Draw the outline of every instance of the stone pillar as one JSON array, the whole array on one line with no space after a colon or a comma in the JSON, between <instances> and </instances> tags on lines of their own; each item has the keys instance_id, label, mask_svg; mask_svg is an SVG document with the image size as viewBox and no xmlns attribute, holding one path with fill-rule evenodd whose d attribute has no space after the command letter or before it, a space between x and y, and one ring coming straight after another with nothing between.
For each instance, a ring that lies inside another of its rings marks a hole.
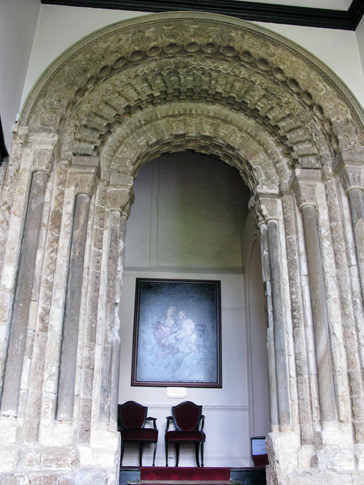
<instances>
[{"instance_id":1,"label":"stone pillar","mask_svg":"<svg viewBox=\"0 0 364 485\"><path fill-rule=\"evenodd\" d=\"M295 216L295 205L292 196L288 191L288 184L282 182L281 189L284 194L281 199L284 224L290 299L293 338L296 372L300 435L302 445L312 444L313 440L313 422L316 417L312 410L319 407L313 403L318 403L317 384L317 373L315 359L310 358L309 355L314 355L313 334L308 335L309 329L305 327L306 320L303 305L303 297L302 292L298 241L299 233Z\"/></svg>"},{"instance_id":2,"label":"stone pillar","mask_svg":"<svg viewBox=\"0 0 364 485\"><path fill-rule=\"evenodd\" d=\"M309 276L311 305L314 330L315 344L318 378L319 395L321 418L322 423L332 422L337 420L337 412L336 408L330 349L330 343L325 289L321 253L316 216L316 198L315 193L316 185L321 179L321 172L316 170L296 170L296 177L291 184L296 193L297 201L302 213L304 234Z\"/></svg>"},{"instance_id":3,"label":"stone pillar","mask_svg":"<svg viewBox=\"0 0 364 485\"><path fill-rule=\"evenodd\" d=\"M282 255L279 238L278 216L276 208L277 200L261 198L256 195L249 205L254 208L256 221L260 227L263 275L271 284L271 297L268 301L268 308L271 313L269 320L268 339L268 347L271 409L272 429L279 427L279 431L291 431L291 417L288 374L288 368L287 349L285 331L281 265Z\"/></svg>"},{"instance_id":4,"label":"stone pillar","mask_svg":"<svg viewBox=\"0 0 364 485\"><path fill-rule=\"evenodd\" d=\"M123 270L124 247L126 226L132 200L133 177L121 175L112 175L107 194L107 204L110 210L109 223L109 232L108 265L105 315L103 332L104 338L102 353L101 382L100 396L99 419L101 423L116 425L117 417L118 393L120 358L120 328L118 303L120 298L121 282L121 274Z\"/></svg>"},{"instance_id":5,"label":"stone pillar","mask_svg":"<svg viewBox=\"0 0 364 485\"><path fill-rule=\"evenodd\" d=\"M94 185L97 160L94 165L83 165L84 158L79 159L75 157L74 164L69 170L69 178L68 183L73 183L76 188L76 197L69 263L66 293L63 327L61 355L59 377L57 408L57 420L72 420L74 400L78 340L80 313L82 292L84 260L90 200ZM90 164L90 157L86 157L86 163Z\"/></svg>"},{"instance_id":6,"label":"stone pillar","mask_svg":"<svg viewBox=\"0 0 364 485\"><path fill-rule=\"evenodd\" d=\"M268 364L269 385L270 405L271 431L279 431L278 399L276 370L275 359L274 330L274 320L272 300L272 288L270 266L269 248L268 241L268 232L267 225L264 221L257 224L260 230L260 238L263 279L265 288L265 292L267 301L268 317L267 342Z\"/></svg>"},{"instance_id":7,"label":"stone pillar","mask_svg":"<svg viewBox=\"0 0 364 485\"><path fill-rule=\"evenodd\" d=\"M348 382L351 404L351 418L354 437L356 443L364 443L364 393L362 377L362 362L360 350L360 340L361 328L363 328L362 312L360 312L360 316L355 314L353 306L353 301L360 300L358 293L358 283L355 284L355 291L353 291L352 282L349 268L350 266L344 231L344 227L341 215L340 206L340 198L341 190L337 179L330 174L326 178L325 184L326 192L326 196L336 268L337 278L337 283L340 290L339 294L341 311L342 328L345 345L345 349L347 365ZM339 400L343 401L342 393Z\"/></svg>"},{"instance_id":8,"label":"stone pillar","mask_svg":"<svg viewBox=\"0 0 364 485\"><path fill-rule=\"evenodd\" d=\"M342 159L338 160L335 167L340 176L341 182L348 196L350 207L352 225L355 239L358 265L363 297L364 299L364 199L363 195L364 185L363 167L362 165L361 156L355 158L355 154L351 155L349 159L344 154Z\"/></svg>"},{"instance_id":9,"label":"stone pillar","mask_svg":"<svg viewBox=\"0 0 364 485\"><path fill-rule=\"evenodd\" d=\"M43 211L43 207L54 146L57 140L57 136L51 135L32 140L33 144L30 149L33 160L33 164L29 195L22 240L14 298L7 355L1 404L1 412L5 415L17 416L21 378L29 315L32 298L37 251Z\"/></svg>"}]
</instances>

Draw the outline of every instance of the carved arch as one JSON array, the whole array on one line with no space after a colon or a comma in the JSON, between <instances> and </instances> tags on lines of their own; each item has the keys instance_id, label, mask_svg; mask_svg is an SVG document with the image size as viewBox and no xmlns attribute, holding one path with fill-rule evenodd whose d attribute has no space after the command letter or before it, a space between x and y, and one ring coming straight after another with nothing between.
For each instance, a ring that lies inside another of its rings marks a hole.
<instances>
[{"instance_id":1,"label":"carved arch","mask_svg":"<svg viewBox=\"0 0 364 485\"><path fill-rule=\"evenodd\" d=\"M217 15L187 12L152 15L111 25L86 37L69 49L46 70L27 99L19 121L19 125L26 125L36 132L57 132L60 136L61 158L69 158L73 155L101 155L109 138L118 127L148 109L158 110L171 105L194 108L196 103L223 108L235 115L241 115L256 122L272 141L283 151L291 167L316 168L328 163L341 151L361 151L363 144L363 113L355 99L334 73L303 49L278 35L246 22Z\"/></svg>"}]
</instances>

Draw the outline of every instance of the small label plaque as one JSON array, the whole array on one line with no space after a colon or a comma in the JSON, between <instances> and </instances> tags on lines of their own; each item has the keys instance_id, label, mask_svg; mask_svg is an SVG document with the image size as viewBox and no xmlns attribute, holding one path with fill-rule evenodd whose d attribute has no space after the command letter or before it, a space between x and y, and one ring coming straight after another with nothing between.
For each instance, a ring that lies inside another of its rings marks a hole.
<instances>
[{"instance_id":1,"label":"small label plaque","mask_svg":"<svg viewBox=\"0 0 364 485\"><path fill-rule=\"evenodd\" d=\"M177 398L181 399L186 397L187 391L186 393L186 388L180 387L167 387L167 397L172 398Z\"/></svg>"}]
</instances>

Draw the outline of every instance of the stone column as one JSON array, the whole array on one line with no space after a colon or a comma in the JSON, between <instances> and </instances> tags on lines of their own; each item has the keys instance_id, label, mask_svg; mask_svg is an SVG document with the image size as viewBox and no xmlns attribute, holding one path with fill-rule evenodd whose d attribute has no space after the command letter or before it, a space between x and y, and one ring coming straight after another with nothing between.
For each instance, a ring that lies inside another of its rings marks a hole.
<instances>
[{"instance_id":1,"label":"stone column","mask_svg":"<svg viewBox=\"0 0 364 485\"><path fill-rule=\"evenodd\" d=\"M17 416L21 378L30 307L31 306L34 276L45 194L46 190L54 146L57 140L56 136L45 137L41 140L33 140L35 145L30 148L33 158L33 173L31 178L30 189L23 233L23 238L20 253L14 298L4 378L4 383L1 404L1 412L6 415Z\"/></svg>"},{"instance_id":2,"label":"stone column","mask_svg":"<svg viewBox=\"0 0 364 485\"><path fill-rule=\"evenodd\" d=\"M357 256L359 272L362 289L362 294L364 299L364 201L363 192L364 188L363 173L363 169L361 157L355 157L355 154L351 155L349 160L347 160L344 153L343 158L337 162L335 167L340 176L341 182L348 196L350 207L352 225L355 239Z\"/></svg>"},{"instance_id":3,"label":"stone column","mask_svg":"<svg viewBox=\"0 0 364 485\"><path fill-rule=\"evenodd\" d=\"M258 223L258 225L260 232L261 254L263 278L267 302L268 316L267 343L268 361L269 388L270 402L271 431L279 431L278 401L276 369L275 360L274 329L274 320L272 300L272 288L270 266L270 261L268 239L268 231L266 222L264 221Z\"/></svg>"},{"instance_id":4,"label":"stone column","mask_svg":"<svg viewBox=\"0 0 364 485\"><path fill-rule=\"evenodd\" d=\"M72 420L74 399L79 326L82 291L84 260L90 198L94 188L96 166L83 166L84 159L75 157L74 164L69 170L69 178L68 183L73 183L76 188L76 196L68 273L63 328L57 404L57 420ZM90 163L90 157L86 157L86 163Z\"/></svg>"},{"instance_id":5,"label":"stone column","mask_svg":"<svg viewBox=\"0 0 364 485\"><path fill-rule=\"evenodd\" d=\"M269 312L268 349L270 389L272 429L277 428L281 431L291 431L291 416L289 392L287 352L286 343L284 318L281 265L282 255L280 246L278 220L276 208L277 201L273 199L266 199L256 195L249 205L254 208L256 221L260 227L263 274L265 281L271 283L271 298L267 294ZM269 286L266 282L266 293L270 294Z\"/></svg>"},{"instance_id":6,"label":"stone column","mask_svg":"<svg viewBox=\"0 0 364 485\"><path fill-rule=\"evenodd\" d=\"M107 194L107 204L110 210L109 223L109 230L110 236L109 241L106 303L104 325L104 340L102 352L101 383L99 417L100 422L116 425L117 415L120 356L120 335L119 308L118 303L120 298L121 282L121 274L123 270L124 247L126 226L132 200L133 177L121 175L112 175Z\"/></svg>"},{"instance_id":7,"label":"stone column","mask_svg":"<svg viewBox=\"0 0 364 485\"><path fill-rule=\"evenodd\" d=\"M316 170L296 170L296 176L291 185L295 191L299 207L302 213L304 234L309 276L311 305L314 330L316 358L317 364L320 410L322 423L336 421L337 417L331 359L328 320L325 289L320 244L316 216L316 197L315 193L316 185L321 179L321 172Z\"/></svg>"},{"instance_id":8,"label":"stone column","mask_svg":"<svg viewBox=\"0 0 364 485\"><path fill-rule=\"evenodd\" d=\"M302 292L298 242L299 232L296 221L295 212L295 203L291 195L288 191L288 184L281 182L282 203L287 259L288 280L289 284L293 340L296 372L300 435L302 445L312 444L313 440L313 422L316 417L316 413L311 409L318 409L317 378L316 363L315 358L309 357L314 355L313 333L309 331L312 329L305 326L306 321L303 305L303 296Z\"/></svg>"}]
</instances>

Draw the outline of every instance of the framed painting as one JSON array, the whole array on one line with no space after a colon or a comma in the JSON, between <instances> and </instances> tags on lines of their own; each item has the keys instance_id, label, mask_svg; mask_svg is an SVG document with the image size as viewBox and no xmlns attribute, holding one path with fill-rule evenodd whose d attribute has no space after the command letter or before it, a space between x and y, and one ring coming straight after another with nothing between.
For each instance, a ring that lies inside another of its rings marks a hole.
<instances>
[{"instance_id":1,"label":"framed painting","mask_svg":"<svg viewBox=\"0 0 364 485\"><path fill-rule=\"evenodd\" d=\"M135 386L182 387L203 387L222 388L221 361L221 294L220 281L200 280L178 280L137 278L136 287L131 384Z\"/></svg>"}]
</instances>

